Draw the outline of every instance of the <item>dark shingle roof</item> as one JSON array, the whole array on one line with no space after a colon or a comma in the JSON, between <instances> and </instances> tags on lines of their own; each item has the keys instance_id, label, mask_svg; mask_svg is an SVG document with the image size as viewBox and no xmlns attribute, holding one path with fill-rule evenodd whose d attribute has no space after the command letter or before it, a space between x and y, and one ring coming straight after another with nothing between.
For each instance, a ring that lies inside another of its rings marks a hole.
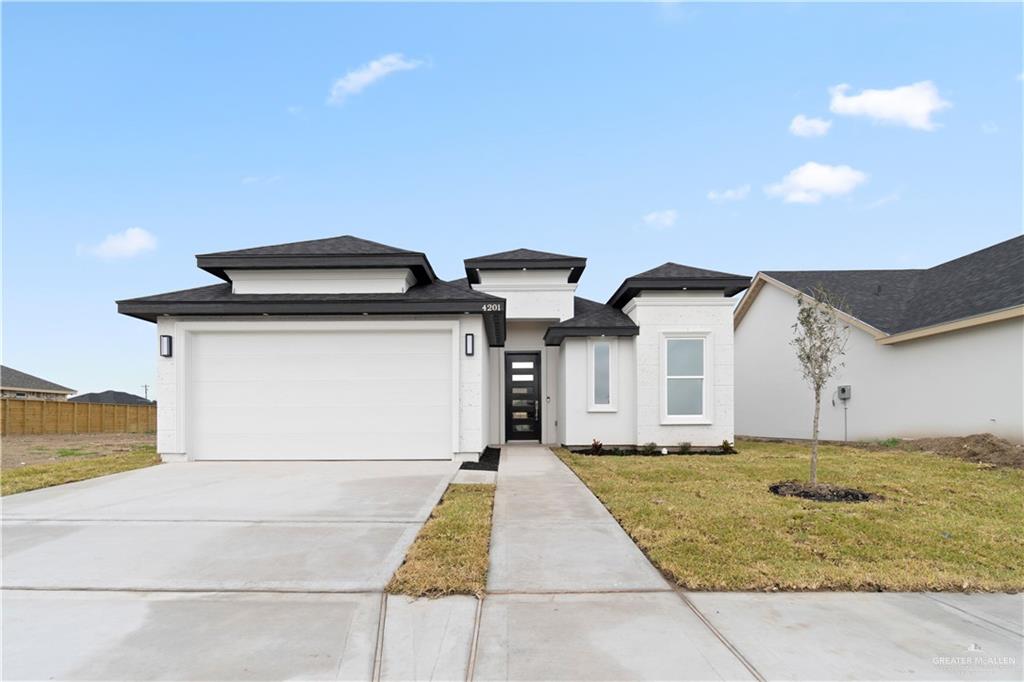
<instances>
[{"instance_id":1,"label":"dark shingle roof","mask_svg":"<svg viewBox=\"0 0 1024 682\"><path fill-rule=\"evenodd\" d=\"M120 391L112 390L105 390L107 391L87 393L76 396L69 399L70 402L136 405L143 405L152 404L156 401L148 400L141 396Z\"/></svg>"},{"instance_id":2,"label":"dark shingle roof","mask_svg":"<svg viewBox=\"0 0 1024 682\"><path fill-rule=\"evenodd\" d=\"M639 332L637 325L622 311L609 305L579 297L574 297L574 317L550 326L545 334L545 344L555 346L560 344L564 338L574 336L636 336Z\"/></svg>"},{"instance_id":3,"label":"dark shingle roof","mask_svg":"<svg viewBox=\"0 0 1024 682\"><path fill-rule=\"evenodd\" d=\"M169 302L225 303L324 302L413 302L476 301L503 301L501 298L452 283L437 281L430 284L413 286L404 293L371 293L325 294L308 293L294 294L232 294L232 284L223 283L118 301L120 303Z\"/></svg>"},{"instance_id":4,"label":"dark shingle roof","mask_svg":"<svg viewBox=\"0 0 1024 682\"><path fill-rule=\"evenodd\" d=\"M533 250L531 249L520 248L512 250L485 255L466 259L466 262L483 263L498 261L556 261L569 259L586 260L579 257Z\"/></svg>"},{"instance_id":5,"label":"dark shingle roof","mask_svg":"<svg viewBox=\"0 0 1024 682\"><path fill-rule=\"evenodd\" d=\"M570 269L568 282L578 282L581 275L586 266L586 258L553 253L521 248L508 251L485 255L464 260L464 266L470 283L479 283L479 271L496 270L504 270L524 268L531 269Z\"/></svg>"},{"instance_id":6,"label":"dark shingle roof","mask_svg":"<svg viewBox=\"0 0 1024 682\"><path fill-rule=\"evenodd\" d=\"M432 282L437 279L425 254L398 248L349 235L342 236L196 255L197 266L229 282L224 270L233 269L351 268L411 268L419 283L424 284Z\"/></svg>"},{"instance_id":7,"label":"dark shingle roof","mask_svg":"<svg viewBox=\"0 0 1024 682\"><path fill-rule=\"evenodd\" d=\"M474 290L467 286L437 280L431 283L413 286L404 293L300 294L232 294L231 284L225 283L117 301L119 313L151 321L162 315L342 315L367 314L437 314L482 313L492 345L503 345L505 330L504 299ZM496 309L484 310L484 304L498 304Z\"/></svg>"},{"instance_id":8,"label":"dark shingle roof","mask_svg":"<svg viewBox=\"0 0 1024 682\"><path fill-rule=\"evenodd\" d=\"M343 235L334 237L225 251L197 255L197 257L216 256L264 256L287 255L355 255L413 254L418 253L349 235Z\"/></svg>"},{"instance_id":9,"label":"dark shingle roof","mask_svg":"<svg viewBox=\"0 0 1024 682\"><path fill-rule=\"evenodd\" d=\"M888 334L893 334L957 320L1024 304L1024 236L1020 236L928 269L821 271L765 271L764 274L806 293L811 293L820 286L839 297L843 311Z\"/></svg>"},{"instance_id":10,"label":"dark shingle roof","mask_svg":"<svg viewBox=\"0 0 1024 682\"><path fill-rule=\"evenodd\" d=\"M813 294L815 289L823 289L837 297L842 302L841 307L843 311L884 332L891 332L900 326L906 308L917 287L921 270L851 270L847 271L765 271L764 274L807 294Z\"/></svg>"},{"instance_id":11,"label":"dark shingle roof","mask_svg":"<svg viewBox=\"0 0 1024 682\"><path fill-rule=\"evenodd\" d=\"M608 305L620 308L642 290L722 290L725 296L732 296L749 287L750 278L746 276L683 265L671 262L667 262L655 268L626 278L609 300Z\"/></svg>"},{"instance_id":12,"label":"dark shingle roof","mask_svg":"<svg viewBox=\"0 0 1024 682\"><path fill-rule=\"evenodd\" d=\"M0 366L0 386L5 389L22 389L36 391L43 391L67 393L74 393L75 390L6 366Z\"/></svg>"}]
</instances>

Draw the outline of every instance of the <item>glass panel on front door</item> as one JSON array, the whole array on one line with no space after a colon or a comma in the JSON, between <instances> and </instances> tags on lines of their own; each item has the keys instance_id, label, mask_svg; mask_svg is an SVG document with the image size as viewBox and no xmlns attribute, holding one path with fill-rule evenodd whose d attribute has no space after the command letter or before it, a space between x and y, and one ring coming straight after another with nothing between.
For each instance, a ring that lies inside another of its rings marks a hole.
<instances>
[{"instance_id":1,"label":"glass panel on front door","mask_svg":"<svg viewBox=\"0 0 1024 682\"><path fill-rule=\"evenodd\" d=\"M540 366L540 353L505 353L505 432L506 440L541 440Z\"/></svg>"}]
</instances>

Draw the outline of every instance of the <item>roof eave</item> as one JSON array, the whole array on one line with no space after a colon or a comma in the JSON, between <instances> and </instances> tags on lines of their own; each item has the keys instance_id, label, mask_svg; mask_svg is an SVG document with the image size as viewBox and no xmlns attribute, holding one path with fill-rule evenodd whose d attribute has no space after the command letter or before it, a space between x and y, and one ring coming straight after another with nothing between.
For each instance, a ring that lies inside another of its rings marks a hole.
<instances>
[{"instance_id":1,"label":"roof eave","mask_svg":"<svg viewBox=\"0 0 1024 682\"><path fill-rule=\"evenodd\" d=\"M464 261L465 271L470 284L480 284L479 271L516 270L559 270L566 269L570 270L568 282L573 283L578 282L586 266L586 258L565 258L563 259L541 259L533 260L513 259L491 260L469 259Z\"/></svg>"},{"instance_id":2,"label":"roof eave","mask_svg":"<svg viewBox=\"0 0 1024 682\"><path fill-rule=\"evenodd\" d=\"M638 335L639 327L592 326L588 327L562 327L552 326L547 329L544 336L545 346L559 346L567 338L592 337L612 336L617 337L629 337Z\"/></svg>"},{"instance_id":3,"label":"roof eave","mask_svg":"<svg viewBox=\"0 0 1024 682\"><path fill-rule=\"evenodd\" d=\"M406 267L413 271L419 284L428 284L437 281L437 277L424 253L412 253L403 254L314 255L238 255L200 254L196 255L197 266L227 282L231 281L225 271L229 269L352 269L365 268L370 269Z\"/></svg>"},{"instance_id":4,"label":"roof eave","mask_svg":"<svg viewBox=\"0 0 1024 682\"><path fill-rule=\"evenodd\" d=\"M400 315L417 314L434 315L479 314L483 316L490 346L504 346L506 330L504 300L493 297L497 303L497 309L492 309L496 304L478 299L464 299L440 301L410 301L402 300L380 301L265 301L148 301L133 299L117 301L118 313L154 323L161 316L190 316L203 317L327 315Z\"/></svg>"},{"instance_id":5,"label":"roof eave","mask_svg":"<svg viewBox=\"0 0 1024 682\"><path fill-rule=\"evenodd\" d=\"M722 291L725 297L731 297L747 289L751 283L751 279L746 277L696 277L694 278L627 278L609 299L607 304L620 309L630 300L643 290L674 291Z\"/></svg>"}]
</instances>

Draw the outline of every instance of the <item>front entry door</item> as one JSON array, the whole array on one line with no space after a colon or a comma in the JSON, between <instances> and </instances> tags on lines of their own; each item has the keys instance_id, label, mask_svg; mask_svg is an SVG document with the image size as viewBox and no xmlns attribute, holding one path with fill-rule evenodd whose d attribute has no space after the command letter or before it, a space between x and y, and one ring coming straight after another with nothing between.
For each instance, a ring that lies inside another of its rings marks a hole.
<instances>
[{"instance_id":1,"label":"front entry door","mask_svg":"<svg viewBox=\"0 0 1024 682\"><path fill-rule=\"evenodd\" d=\"M540 353L505 353L505 405L506 441L530 440L541 441L540 389Z\"/></svg>"}]
</instances>

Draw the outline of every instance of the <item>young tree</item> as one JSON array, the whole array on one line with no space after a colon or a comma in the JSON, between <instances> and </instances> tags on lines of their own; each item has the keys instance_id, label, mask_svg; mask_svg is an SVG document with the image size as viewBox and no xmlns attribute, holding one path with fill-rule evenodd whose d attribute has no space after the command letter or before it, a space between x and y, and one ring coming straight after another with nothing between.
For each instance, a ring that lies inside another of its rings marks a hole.
<instances>
[{"instance_id":1,"label":"young tree","mask_svg":"<svg viewBox=\"0 0 1024 682\"><path fill-rule=\"evenodd\" d=\"M817 286L810 297L801 293L797 298L798 310L797 321L793 326L794 338L791 343L796 352L803 377L812 388L814 400L814 411L812 431L812 445L810 469L810 484L817 485L817 469L820 409L822 391L829 380L835 376L844 365L842 360L849 333L848 327L841 322L838 316L839 302L838 298L823 288Z\"/></svg>"}]
</instances>

